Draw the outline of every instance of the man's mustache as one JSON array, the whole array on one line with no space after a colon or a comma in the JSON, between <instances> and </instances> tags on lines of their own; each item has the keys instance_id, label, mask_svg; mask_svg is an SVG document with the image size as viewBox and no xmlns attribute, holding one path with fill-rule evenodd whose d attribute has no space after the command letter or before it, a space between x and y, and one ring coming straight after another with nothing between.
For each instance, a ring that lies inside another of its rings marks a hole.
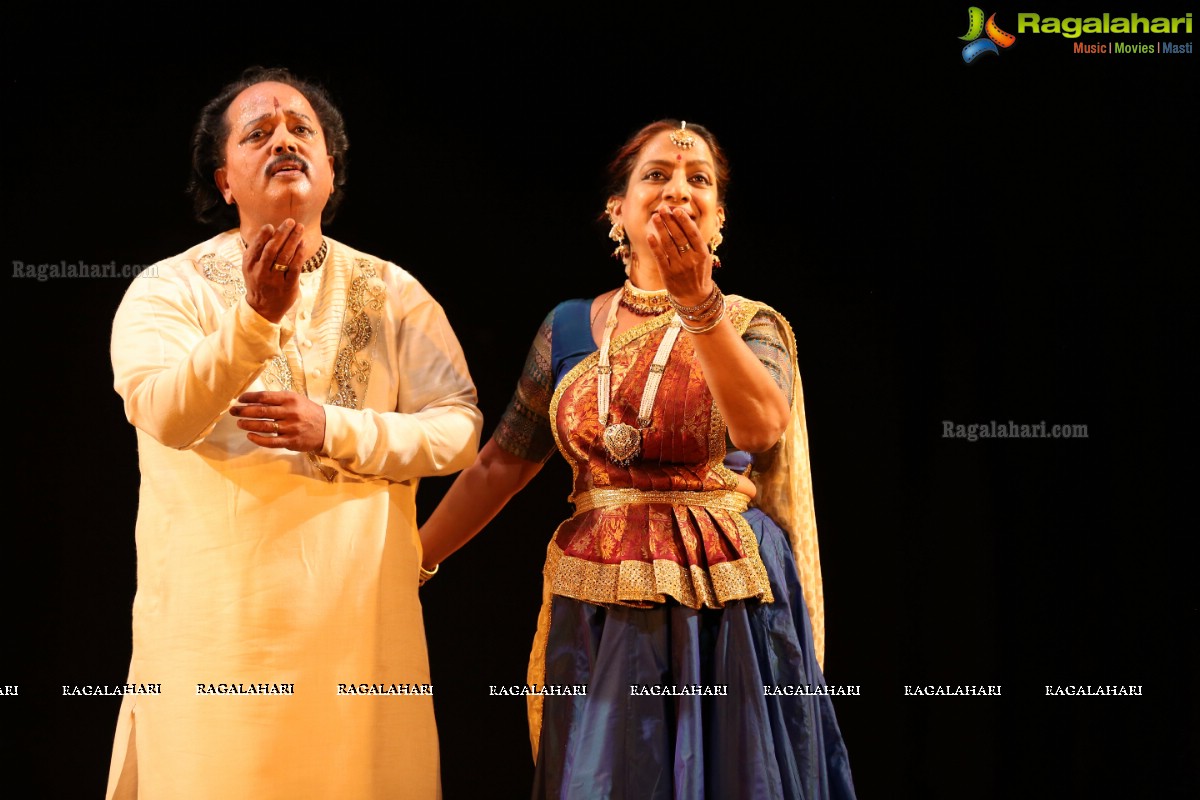
<instances>
[{"instance_id":1,"label":"man's mustache","mask_svg":"<svg viewBox=\"0 0 1200 800\"><path fill-rule=\"evenodd\" d=\"M268 163L266 170L268 176L275 175L284 165L293 165L300 168L306 175L310 168L309 163L300 156L293 154L282 154L274 158Z\"/></svg>"}]
</instances>

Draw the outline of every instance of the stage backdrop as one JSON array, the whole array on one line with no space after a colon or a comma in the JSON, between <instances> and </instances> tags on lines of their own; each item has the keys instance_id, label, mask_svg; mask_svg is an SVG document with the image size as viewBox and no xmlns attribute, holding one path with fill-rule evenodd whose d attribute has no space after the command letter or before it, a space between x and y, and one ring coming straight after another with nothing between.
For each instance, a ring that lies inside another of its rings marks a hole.
<instances>
[{"instance_id":1,"label":"stage backdrop","mask_svg":"<svg viewBox=\"0 0 1200 800\"><path fill-rule=\"evenodd\" d=\"M1180 386L1194 359L1184 325L1196 306L1185 282L1196 261L1195 61L1192 32L1066 34L1013 9L944 3L914 9L745 11L705 17L697 6L571 11L574 20L493 12L442 26L361 18L343 34L320 18L272 18L269 8L146 41L100 21L68 36L48 16L5 37L2 251L10 332L10 521L4 568L7 655L0 670L0 721L14 765L48 797L101 797L119 699L64 696L62 686L123 683L129 658L138 472L134 433L112 388L107 346L112 315L131 278L68 277L70 264L139 269L211 235L191 219L185 190L191 126L202 103L249 64L285 65L326 85L343 108L351 140L347 199L328 235L407 267L444 306L468 356L490 435L508 401L536 327L557 301L612 290L623 278L602 224L604 163L629 132L658 117L682 117L715 130L733 162L721 288L772 303L795 327L807 407L827 606L827 681L861 691L835 701L861 798L1180 797L1194 789L1190 767L1197 650L1191 524L1183 514L1190 414ZM569 472L559 457L423 590L447 798L524 797L532 776L522 699L491 696L489 686L522 683L540 596L540 567L551 531L568 512ZM1076 4L1055 18L1185 17L1190 3ZM419 488L424 518L450 483L433 478ZM1138 687L1139 694L1068 696L1062 687ZM944 694L947 689L982 686L999 692Z\"/></svg>"}]
</instances>

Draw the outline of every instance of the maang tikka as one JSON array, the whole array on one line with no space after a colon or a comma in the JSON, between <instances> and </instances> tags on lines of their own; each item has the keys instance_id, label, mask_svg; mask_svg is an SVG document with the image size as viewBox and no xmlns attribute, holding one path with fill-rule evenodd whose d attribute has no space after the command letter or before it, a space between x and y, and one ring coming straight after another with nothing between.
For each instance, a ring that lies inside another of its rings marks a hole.
<instances>
[{"instance_id":1,"label":"maang tikka","mask_svg":"<svg viewBox=\"0 0 1200 800\"><path fill-rule=\"evenodd\" d=\"M669 137L670 141L679 149L687 150L694 147L696 141L695 136L686 130L686 121L681 121L681 128L670 132Z\"/></svg>"}]
</instances>

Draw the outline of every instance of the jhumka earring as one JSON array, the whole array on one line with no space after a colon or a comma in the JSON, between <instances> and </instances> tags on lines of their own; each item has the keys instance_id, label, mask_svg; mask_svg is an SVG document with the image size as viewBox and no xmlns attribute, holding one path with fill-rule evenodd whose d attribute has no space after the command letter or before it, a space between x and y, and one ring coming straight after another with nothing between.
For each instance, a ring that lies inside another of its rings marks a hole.
<instances>
[{"instance_id":1,"label":"jhumka earring","mask_svg":"<svg viewBox=\"0 0 1200 800\"><path fill-rule=\"evenodd\" d=\"M712 269L719 269L722 265L720 260L716 253L717 249L723 241L723 237L721 229L725 223L725 215L723 211L718 212L719 225L708 243L708 248L713 260Z\"/></svg>"},{"instance_id":2,"label":"jhumka earring","mask_svg":"<svg viewBox=\"0 0 1200 800\"><path fill-rule=\"evenodd\" d=\"M611 240L619 244L613 251L613 256L625 262L628 273L628 260L630 256L630 250L623 224L615 219L613 213L615 205L615 201L610 199L606 206L606 213L609 220L612 224L608 235Z\"/></svg>"}]
</instances>

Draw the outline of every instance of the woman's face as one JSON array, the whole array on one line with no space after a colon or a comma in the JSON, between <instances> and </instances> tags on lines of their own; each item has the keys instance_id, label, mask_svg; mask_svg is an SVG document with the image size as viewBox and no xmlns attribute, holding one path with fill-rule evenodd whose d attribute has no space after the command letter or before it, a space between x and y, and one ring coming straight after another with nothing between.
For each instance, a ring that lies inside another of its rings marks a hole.
<instances>
[{"instance_id":1,"label":"woman's face","mask_svg":"<svg viewBox=\"0 0 1200 800\"><path fill-rule=\"evenodd\" d=\"M724 212L719 204L716 171L709 148L702 137L693 135L694 145L688 149L680 149L670 140L671 131L662 131L647 142L640 152L629 178L624 196L615 198L612 212L614 220L623 223L633 251L642 260L654 263L646 239L648 233L653 232L652 219L655 212L682 208L696 223L705 242L710 241L720 225Z\"/></svg>"}]
</instances>

